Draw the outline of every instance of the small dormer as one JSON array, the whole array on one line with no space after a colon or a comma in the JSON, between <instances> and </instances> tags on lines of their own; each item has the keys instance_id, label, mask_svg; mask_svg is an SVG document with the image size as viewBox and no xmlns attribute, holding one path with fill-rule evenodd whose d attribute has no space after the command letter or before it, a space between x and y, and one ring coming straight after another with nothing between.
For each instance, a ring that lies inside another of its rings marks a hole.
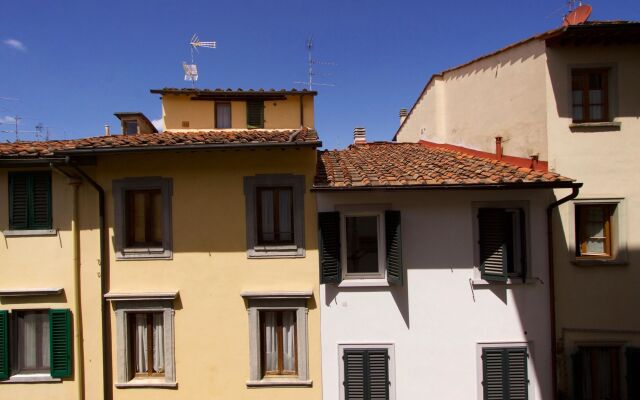
<instances>
[{"instance_id":1,"label":"small dormer","mask_svg":"<svg viewBox=\"0 0 640 400\"><path fill-rule=\"evenodd\" d=\"M141 112L117 112L113 114L121 121L121 133L124 135L132 135L143 134L158 133L158 131L149 119Z\"/></svg>"}]
</instances>

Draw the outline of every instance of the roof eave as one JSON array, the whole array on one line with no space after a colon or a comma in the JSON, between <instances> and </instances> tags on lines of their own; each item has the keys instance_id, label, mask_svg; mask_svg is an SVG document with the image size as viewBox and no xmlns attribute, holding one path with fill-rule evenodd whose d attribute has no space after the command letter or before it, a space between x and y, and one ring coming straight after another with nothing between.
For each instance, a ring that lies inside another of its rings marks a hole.
<instances>
[{"instance_id":1,"label":"roof eave","mask_svg":"<svg viewBox=\"0 0 640 400\"><path fill-rule=\"evenodd\" d=\"M561 181L559 182L531 182L488 184L451 184L429 185L393 185L361 186L322 186L314 185L311 190L314 192L349 192L372 191L396 191L419 190L512 190L535 189L550 189L573 188L580 188L583 184L579 182L567 181Z\"/></svg>"}]
</instances>

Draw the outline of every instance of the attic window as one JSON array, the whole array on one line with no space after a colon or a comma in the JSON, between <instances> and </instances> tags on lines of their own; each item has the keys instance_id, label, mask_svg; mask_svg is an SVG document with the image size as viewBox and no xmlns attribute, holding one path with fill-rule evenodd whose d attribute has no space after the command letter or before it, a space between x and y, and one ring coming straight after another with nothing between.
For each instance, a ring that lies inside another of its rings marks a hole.
<instances>
[{"instance_id":1,"label":"attic window","mask_svg":"<svg viewBox=\"0 0 640 400\"><path fill-rule=\"evenodd\" d=\"M189 121L182 121L182 128L189 128L190 124L189 125Z\"/></svg>"},{"instance_id":2,"label":"attic window","mask_svg":"<svg viewBox=\"0 0 640 400\"><path fill-rule=\"evenodd\" d=\"M138 122L135 120L128 120L124 121L124 133L127 135L136 135L138 132Z\"/></svg>"}]
</instances>

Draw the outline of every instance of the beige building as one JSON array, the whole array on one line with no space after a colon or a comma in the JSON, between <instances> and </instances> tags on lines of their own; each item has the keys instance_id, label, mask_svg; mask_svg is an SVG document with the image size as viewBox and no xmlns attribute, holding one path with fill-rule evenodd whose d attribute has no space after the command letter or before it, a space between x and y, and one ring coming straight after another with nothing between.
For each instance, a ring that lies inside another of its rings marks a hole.
<instances>
[{"instance_id":1,"label":"beige building","mask_svg":"<svg viewBox=\"0 0 640 400\"><path fill-rule=\"evenodd\" d=\"M420 142L433 147L456 148L563 174L585 184L567 199L567 191L556 190L556 197L567 201L549 211L553 229L553 282L555 328L551 333L554 343L558 398L587 399L634 399L640 397L640 318L636 315L640 304L638 292L640 281L640 198L637 150L640 146L640 22L592 22L555 29L532 37L433 76L409 112L401 111L401 125L394 138L401 142Z\"/></svg>"},{"instance_id":2,"label":"beige building","mask_svg":"<svg viewBox=\"0 0 640 400\"><path fill-rule=\"evenodd\" d=\"M0 202L0 226L5 240L0 252L0 399L195 399L321 399L319 292L315 197L310 193L316 166L316 148L321 145L313 126L313 91L202 91L162 90L165 133L135 133L62 141L0 144L0 185L8 201ZM123 122L140 116L121 113Z\"/></svg>"}]
</instances>

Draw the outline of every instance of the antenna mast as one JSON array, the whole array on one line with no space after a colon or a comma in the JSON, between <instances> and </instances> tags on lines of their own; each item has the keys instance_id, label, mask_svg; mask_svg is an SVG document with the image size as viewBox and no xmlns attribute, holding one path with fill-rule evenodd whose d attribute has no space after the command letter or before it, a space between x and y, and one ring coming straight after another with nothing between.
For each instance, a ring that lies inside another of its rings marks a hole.
<instances>
[{"instance_id":1,"label":"antenna mast","mask_svg":"<svg viewBox=\"0 0 640 400\"><path fill-rule=\"evenodd\" d=\"M191 64L187 64L186 62L183 62L184 78L185 81L191 81L193 87L195 88L195 83L198 79L198 73L197 66L194 60L194 51L198 53L198 47L216 49L216 41L200 41L198 35L194 34L189 42L191 58Z\"/></svg>"},{"instance_id":2,"label":"antenna mast","mask_svg":"<svg viewBox=\"0 0 640 400\"><path fill-rule=\"evenodd\" d=\"M320 65L335 66L336 64L332 62L325 62L319 61L314 59L312 55L313 47L313 35L307 40L306 45L307 49L308 77L307 81L296 81L293 83L301 84L305 85L309 90L313 90L313 86L336 86L332 83L318 83L313 81L314 76L329 76L329 74L319 74L314 71L314 65Z\"/></svg>"}]
</instances>

